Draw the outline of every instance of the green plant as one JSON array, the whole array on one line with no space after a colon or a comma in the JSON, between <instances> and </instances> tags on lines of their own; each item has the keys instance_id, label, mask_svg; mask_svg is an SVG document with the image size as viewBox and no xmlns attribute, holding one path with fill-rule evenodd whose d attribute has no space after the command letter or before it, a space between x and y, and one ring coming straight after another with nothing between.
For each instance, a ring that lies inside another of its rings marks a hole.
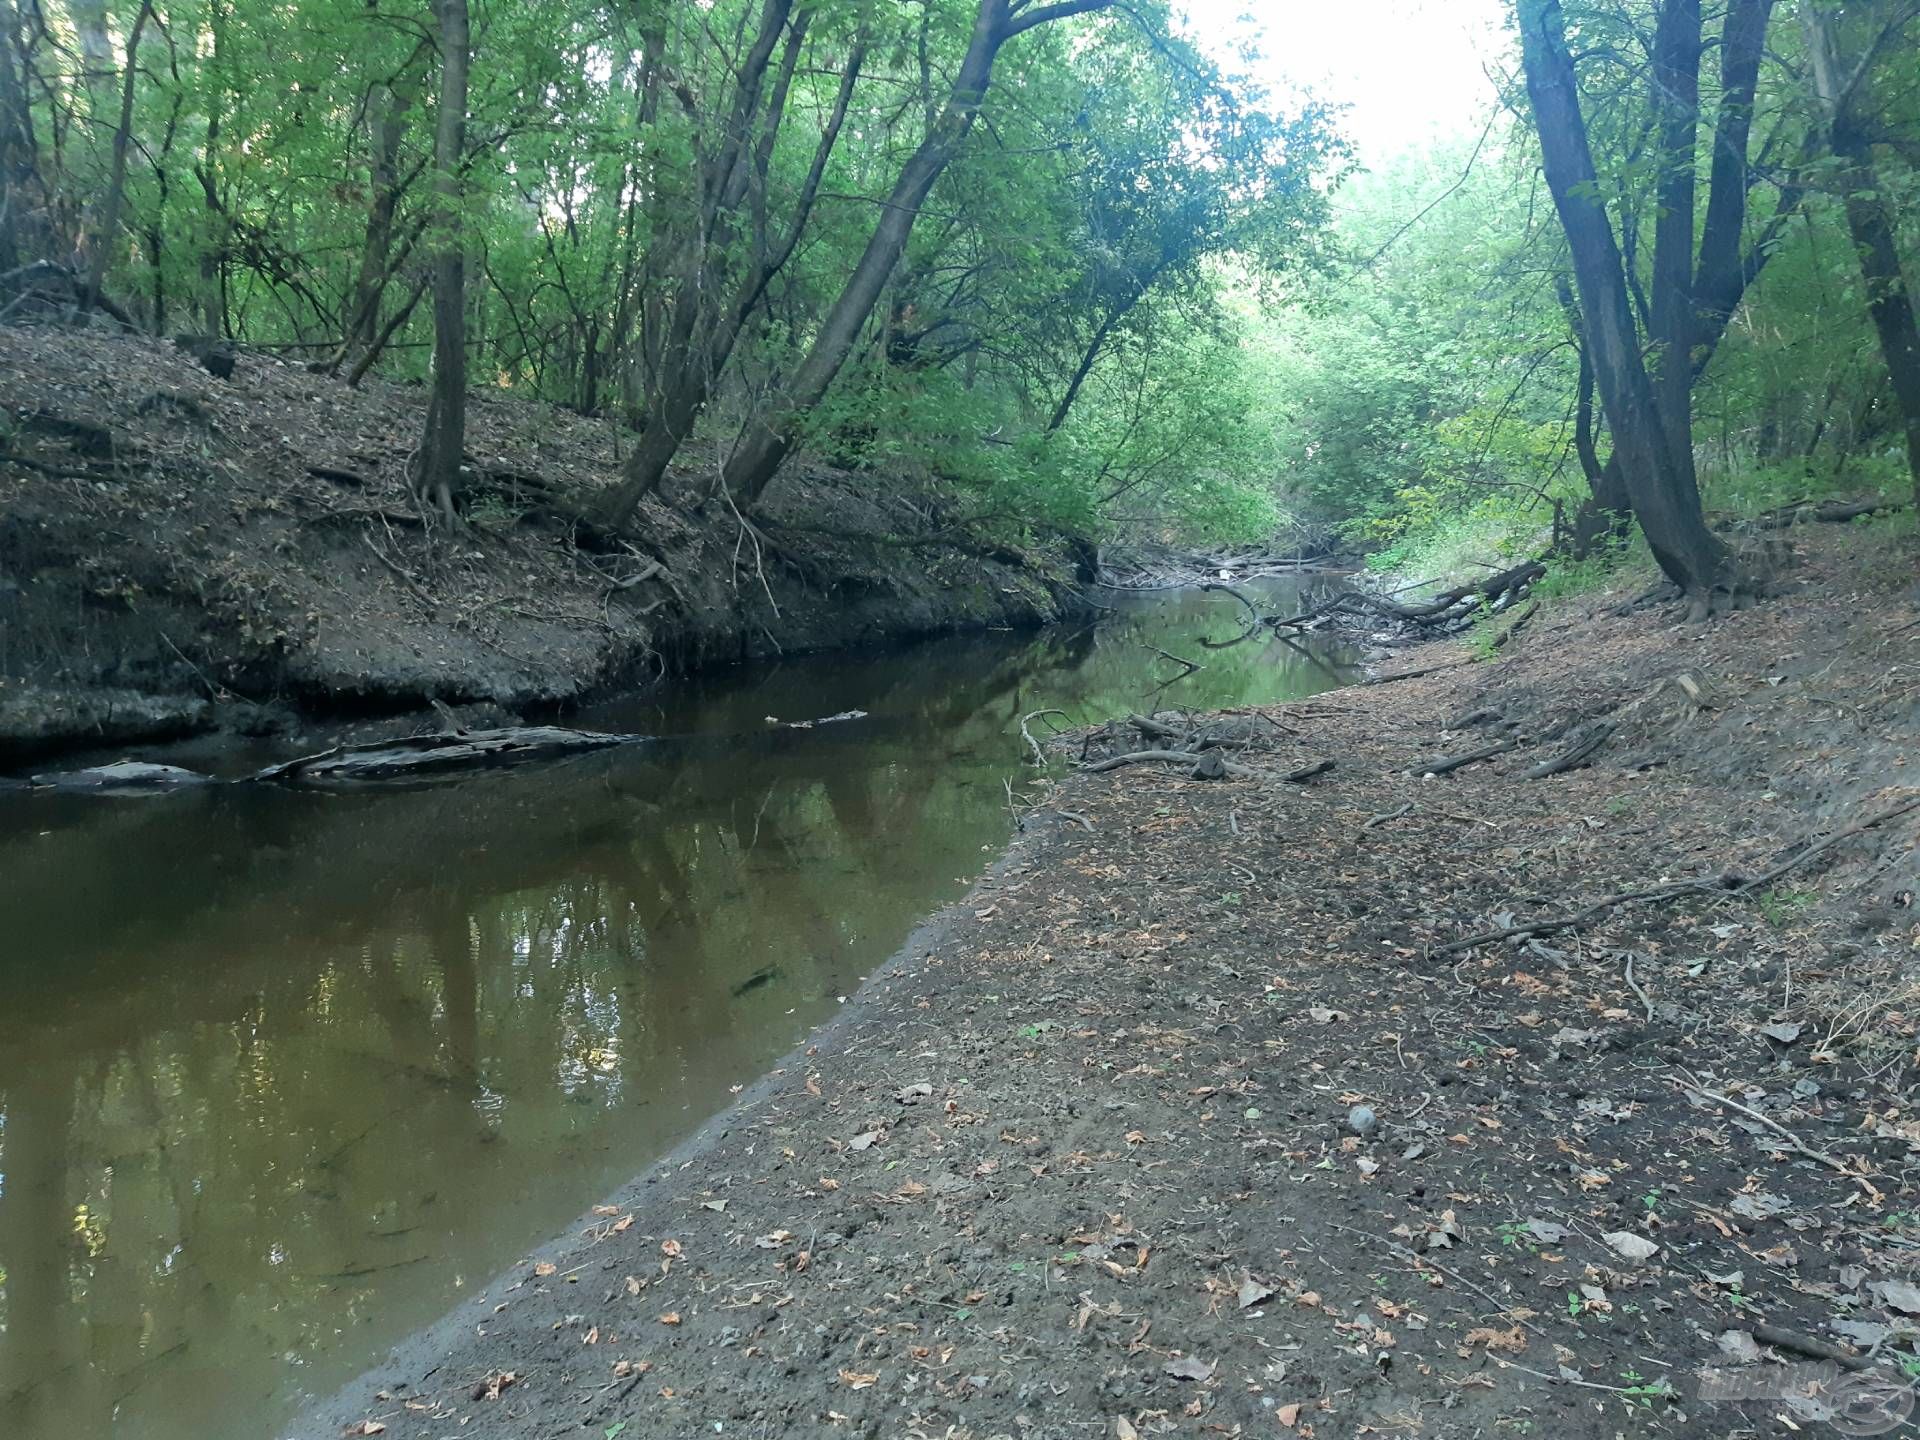
<instances>
[{"instance_id":1,"label":"green plant","mask_svg":"<svg viewBox=\"0 0 1920 1440\"><path fill-rule=\"evenodd\" d=\"M1812 891L1776 888L1761 893L1757 899L1762 915L1770 925L1777 929L1783 928L1799 913L1810 907L1816 898Z\"/></svg>"}]
</instances>

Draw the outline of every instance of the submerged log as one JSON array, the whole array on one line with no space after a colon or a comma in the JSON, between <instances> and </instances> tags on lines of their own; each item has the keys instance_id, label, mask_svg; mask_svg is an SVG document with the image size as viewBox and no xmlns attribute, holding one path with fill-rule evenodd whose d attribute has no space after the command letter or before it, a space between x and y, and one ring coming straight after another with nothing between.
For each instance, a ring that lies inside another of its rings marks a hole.
<instances>
[{"instance_id":1,"label":"submerged log","mask_svg":"<svg viewBox=\"0 0 1920 1440\"><path fill-rule=\"evenodd\" d=\"M48 772L33 776L27 787L7 787L75 791L106 795L142 795L215 784L211 777L175 766L131 761L120 761L105 765L64 772Z\"/></svg>"},{"instance_id":2,"label":"submerged log","mask_svg":"<svg viewBox=\"0 0 1920 1440\"><path fill-rule=\"evenodd\" d=\"M248 778L257 782L287 781L313 783L365 780L384 780L521 763L642 742L648 737L612 732L591 732L551 726L533 726L446 733L340 746L265 768Z\"/></svg>"}]
</instances>

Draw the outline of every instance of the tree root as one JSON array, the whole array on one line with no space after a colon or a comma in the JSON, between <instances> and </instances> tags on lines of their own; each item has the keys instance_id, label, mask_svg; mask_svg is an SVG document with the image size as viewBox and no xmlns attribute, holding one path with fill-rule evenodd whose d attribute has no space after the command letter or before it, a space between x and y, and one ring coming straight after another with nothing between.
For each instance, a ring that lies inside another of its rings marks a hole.
<instances>
[{"instance_id":1,"label":"tree root","mask_svg":"<svg viewBox=\"0 0 1920 1440\"><path fill-rule=\"evenodd\" d=\"M1441 757L1415 765L1408 773L1417 777L1442 776L1478 762L1519 748L1522 742L1518 737L1511 738L1468 752L1451 756Z\"/></svg>"}]
</instances>

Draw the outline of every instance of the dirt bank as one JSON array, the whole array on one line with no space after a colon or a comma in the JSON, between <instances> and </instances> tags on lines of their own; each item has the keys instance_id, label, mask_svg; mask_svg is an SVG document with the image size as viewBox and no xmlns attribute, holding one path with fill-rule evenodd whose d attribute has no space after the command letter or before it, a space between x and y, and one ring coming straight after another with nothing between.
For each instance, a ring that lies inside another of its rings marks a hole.
<instances>
[{"instance_id":1,"label":"dirt bank","mask_svg":"<svg viewBox=\"0 0 1920 1440\"><path fill-rule=\"evenodd\" d=\"M295 1433L413 1436L915 1436L1792 1434L1852 1403L1858 1435L1904 1410L1920 1299L1920 1133L1910 1117L1919 1004L1912 891L1920 792L1907 773L1920 699L1920 637L1910 552L1845 533L1810 539L1800 593L1701 630L1561 600L1499 659L1194 726L1256 776L1205 781L1153 763L1071 777L1033 812L1026 836L964 903L923 930L840 1018L697 1137L325 1408ZM1524 773L1599 724L1610 727L1591 767L1532 781ZM1479 944L1476 935L1581 915L1604 896L1665 887L1660 896ZM1146 747L1125 722L1087 743L1088 756ZM1503 735L1516 743L1443 778L1427 771ZM1814 851L1804 843L1878 816L1879 824ZM1273 778L1330 759L1337 767L1304 785Z\"/></svg>"},{"instance_id":2,"label":"dirt bank","mask_svg":"<svg viewBox=\"0 0 1920 1440\"><path fill-rule=\"evenodd\" d=\"M750 527L723 501L702 501L708 476L680 472L644 511L631 545L582 549L550 515L552 494L583 495L612 479L631 436L611 425L481 391L471 407L472 522L450 538L423 531L404 496L404 465L418 438L421 391L370 380L359 390L264 356L242 355L232 380L220 381L162 341L0 326L0 767L56 749L167 738L220 726L255 732L314 715L395 713L435 699L537 711L703 664L970 628L1039 625L1075 604L1065 555L986 544L947 527L963 502L889 478L804 469L783 479Z\"/></svg>"}]
</instances>

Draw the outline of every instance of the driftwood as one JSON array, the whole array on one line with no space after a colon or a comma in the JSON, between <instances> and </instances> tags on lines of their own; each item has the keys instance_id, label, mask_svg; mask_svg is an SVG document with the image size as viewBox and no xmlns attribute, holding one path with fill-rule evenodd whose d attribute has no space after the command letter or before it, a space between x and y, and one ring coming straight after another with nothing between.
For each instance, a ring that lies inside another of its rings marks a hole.
<instances>
[{"instance_id":1,"label":"driftwood","mask_svg":"<svg viewBox=\"0 0 1920 1440\"><path fill-rule=\"evenodd\" d=\"M441 734L341 746L269 767L250 777L259 782L288 781L311 783L363 780L385 780L483 768L549 758L641 742L646 737L608 732L592 732L545 726L519 727Z\"/></svg>"},{"instance_id":2,"label":"driftwood","mask_svg":"<svg viewBox=\"0 0 1920 1440\"><path fill-rule=\"evenodd\" d=\"M561 758L618 747L660 742L656 737L551 726L522 726L424 735L345 745L289 760L227 782L176 767L125 761L90 769L35 775L28 786L103 794L151 794L214 784L286 783L291 784L386 783L463 774L488 768ZM864 718L866 712L855 710L807 721L788 722L772 728L794 732Z\"/></svg>"}]
</instances>

